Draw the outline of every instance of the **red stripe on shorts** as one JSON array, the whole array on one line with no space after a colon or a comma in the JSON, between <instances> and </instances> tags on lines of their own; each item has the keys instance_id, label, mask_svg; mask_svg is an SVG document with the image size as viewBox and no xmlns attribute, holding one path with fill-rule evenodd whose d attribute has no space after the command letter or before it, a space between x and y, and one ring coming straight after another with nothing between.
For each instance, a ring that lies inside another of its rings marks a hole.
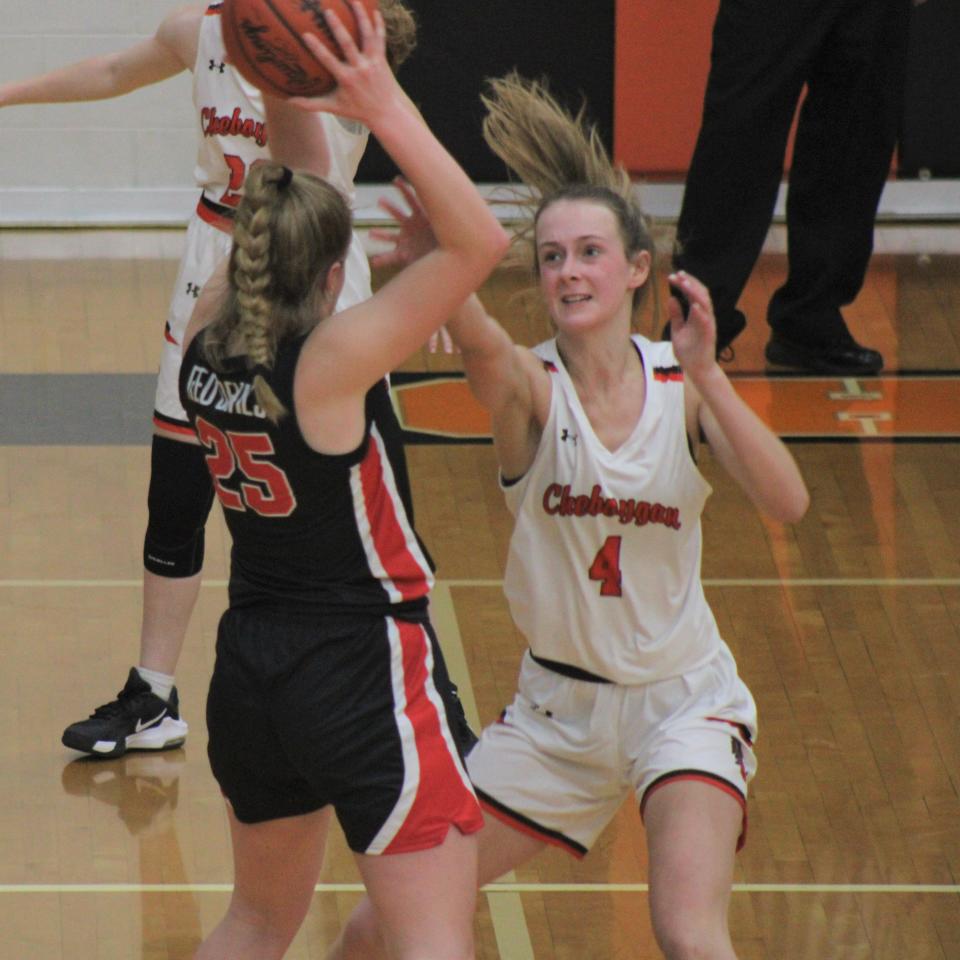
<instances>
[{"instance_id":1,"label":"red stripe on shorts","mask_svg":"<svg viewBox=\"0 0 960 960\"><path fill-rule=\"evenodd\" d=\"M640 806L641 821L643 819L645 808L650 797L663 786L681 780L690 780L700 782L718 789L734 798L740 806L742 811L742 825L736 848L738 852L745 845L748 825L746 800L744 796L737 788L720 777L706 773L689 770L684 770L665 775L656 781L648 788L643 797Z\"/></svg>"},{"instance_id":2,"label":"red stripe on shorts","mask_svg":"<svg viewBox=\"0 0 960 960\"><path fill-rule=\"evenodd\" d=\"M555 831L550 831L511 811L506 807L497 805L493 799L481 795L480 800L481 807L487 814L496 818L509 827L532 838L565 851L579 860L584 858L587 852L586 848Z\"/></svg>"},{"instance_id":3,"label":"red stripe on shorts","mask_svg":"<svg viewBox=\"0 0 960 960\"><path fill-rule=\"evenodd\" d=\"M483 826L482 814L459 761L451 752L451 742L444 734L436 703L440 701L428 668L430 641L426 631L418 624L394 620L399 633L406 704L404 713L412 728L419 768L419 775L415 799L403 823L384 851L388 854L406 852L433 847L442 843L452 823L464 834L476 832Z\"/></svg>"}]
</instances>

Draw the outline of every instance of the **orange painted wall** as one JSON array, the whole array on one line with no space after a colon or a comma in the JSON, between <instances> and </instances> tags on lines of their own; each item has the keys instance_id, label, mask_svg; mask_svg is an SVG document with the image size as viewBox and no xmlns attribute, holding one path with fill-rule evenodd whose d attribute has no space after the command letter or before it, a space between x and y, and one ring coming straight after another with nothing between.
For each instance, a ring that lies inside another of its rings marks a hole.
<instances>
[{"instance_id":1,"label":"orange painted wall","mask_svg":"<svg viewBox=\"0 0 960 960\"><path fill-rule=\"evenodd\" d=\"M615 156L631 171L647 180L684 178L700 124L703 94L709 67L711 31L720 0L616 0L614 145Z\"/></svg>"},{"instance_id":2,"label":"orange painted wall","mask_svg":"<svg viewBox=\"0 0 960 960\"><path fill-rule=\"evenodd\" d=\"M632 173L648 181L684 181L701 121L703 96L708 73L713 24L720 0L616 0L614 99L614 155ZM784 170L789 170L793 139L792 131L787 147Z\"/></svg>"}]
</instances>

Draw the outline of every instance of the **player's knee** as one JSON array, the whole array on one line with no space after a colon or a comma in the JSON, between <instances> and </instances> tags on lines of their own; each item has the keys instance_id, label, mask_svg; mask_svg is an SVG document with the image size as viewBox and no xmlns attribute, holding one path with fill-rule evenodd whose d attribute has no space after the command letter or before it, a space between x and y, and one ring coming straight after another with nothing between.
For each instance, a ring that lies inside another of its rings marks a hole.
<instances>
[{"instance_id":1,"label":"player's knee","mask_svg":"<svg viewBox=\"0 0 960 960\"><path fill-rule=\"evenodd\" d=\"M229 930L226 939L249 945L258 960L281 960L295 936L303 917L295 914L288 915L284 910L270 910L259 904L247 901L235 892L222 924Z\"/></svg>"},{"instance_id":2,"label":"player's knee","mask_svg":"<svg viewBox=\"0 0 960 960\"><path fill-rule=\"evenodd\" d=\"M145 569L159 576L177 578L193 576L202 570L204 551L204 527L213 499L213 488L202 447L155 435L153 439L150 483L148 497L148 523L144 541L143 560Z\"/></svg>"},{"instance_id":3,"label":"player's knee","mask_svg":"<svg viewBox=\"0 0 960 960\"><path fill-rule=\"evenodd\" d=\"M706 916L691 916L689 912L679 911L655 912L653 918L654 933L658 944L667 960L713 960L717 958L728 958L730 946L726 925Z\"/></svg>"},{"instance_id":4,"label":"player's knee","mask_svg":"<svg viewBox=\"0 0 960 960\"><path fill-rule=\"evenodd\" d=\"M351 913L342 931L337 945L340 951L334 954L337 960L376 960L387 957L386 949L382 939L379 923L370 901L365 898Z\"/></svg>"}]
</instances>

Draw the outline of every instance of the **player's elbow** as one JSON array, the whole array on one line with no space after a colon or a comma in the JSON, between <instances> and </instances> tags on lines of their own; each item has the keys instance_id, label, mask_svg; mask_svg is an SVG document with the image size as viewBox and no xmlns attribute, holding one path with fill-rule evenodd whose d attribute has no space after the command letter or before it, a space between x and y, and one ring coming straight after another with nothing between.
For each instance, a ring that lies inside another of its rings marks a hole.
<instances>
[{"instance_id":1,"label":"player's elbow","mask_svg":"<svg viewBox=\"0 0 960 960\"><path fill-rule=\"evenodd\" d=\"M496 219L491 216L491 222L485 225L481 235L477 237L476 242L490 265L491 270L501 261L510 245L511 240L510 235Z\"/></svg>"},{"instance_id":2,"label":"player's elbow","mask_svg":"<svg viewBox=\"0 0 960 960\"><path fill-rule=\"evenodd\" d=\"M501 261L510 243L510 237L491 215L491 223L481 224L478 228L463 245L451 248L449 252L453 258L453 268L458 279L468 287L468 292L476 292L489 277Z\"/></svg>"},{"instance_id":3,"label":"player's elbow","mask_svg":"<svg viewBox=\"0 0 960 960\"><path fill-rule=\"evenodd\" d=\"M499 264L508 250L511 244L511 236L498 222L496 229L492 231L491 241L492 252L494 259L494 267Z\"/></svg>"},{"instance_id":4,"label":"player's elbow","mask_svg":"<svg viewBox=\"0 0 960 960\"><path fill-rule=\"evenodd\" d=\"M809 493L805 485L801 481L795 484L785 486L774 508L769 511L776 520L785 523L793 524L799 522L806 513L810 503Z\"/></svg>"}]
</instances>

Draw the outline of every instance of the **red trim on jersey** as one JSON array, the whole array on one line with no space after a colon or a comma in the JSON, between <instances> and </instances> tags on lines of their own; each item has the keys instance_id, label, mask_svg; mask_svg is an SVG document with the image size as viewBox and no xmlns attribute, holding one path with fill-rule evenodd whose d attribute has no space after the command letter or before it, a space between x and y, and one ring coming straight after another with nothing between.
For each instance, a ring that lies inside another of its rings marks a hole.
<instances>
[{"instance_id":1,"label":"red trim on jersey","mask_svg":"<svg viewBox=\"0 0 960 960\"><path fill-rule=\"evenodd\" d=\"M223 2L220 2L209 5L206 9L204 13L205 16L222 15Z\"/></svg>"},{"instance_id":2,"label":"red trim on jersey","mask_svg":"<svg viewBox=\"0 0 960 960\"><path fill-rule=\"evenodd\" d=\"M682 382L684 378L682 370L679 366L673 366L669 367L654 367L653 372L654 381L665 382L671 381L676 382Z\"/></svg>"},{"instance_id":3,"label":"red trim on jersey","mask_svg":"<svg viewBox=\"0 0 960 960\"><path fill-rule=\"evenodd\" d=\"M494 817L513 829L546 844L558 847L579 860L584 858L586 852L559 836L539 831L535 826L514 817L507 810L497 807L480 796L479 801L484 812Z\"/></svg>"},{"instance_id":4,"label":"red trim on jersey","mask_svg":"<svg viewBox=\"0 0 960 960\"><path fill-rule=\"evenodd\" d=\"M175 346L179 346L179 344L173 336L172 336L169 322L166 322L164 330L164 339L168 342Z\"/></svg>"},{"instance_id":5,"label":"red trim on jersey","mask_svg":"<svg viewBox=\"0 0 960 960\"><path fill-rule=\"evenodd\" d=\"M232 233L233 225L233 220L232 216L222 213L214 206L212 202L201 196L196 208L196 213L199 218L210 225L228 234Z\"/></svg>"},{"instance_id":6,"label":"red trim on jersey","mask_svg":"<svg viewBox=\"0 0 960 960\"><path fill-rule=\"evenodd\" d=\"M191 425L163 417L160 413L155 412L152 419L153 425L164 432L179 434L196 440L196 433Z\"/></svg>"},{"instance_id":7,"label":"red trim on jersey","mask_svg":"<svg viewBox=\"0 0 960 960\"><path fill-rule=\"evenodd\" d=\"M420 564L413 554L398 516L403 509L402 503L395 502L384 478L385 469L375 437L371 436L366 456L359 466L359 472L365 512L368 520L372 545L388 578L400 594L403 601L418 599L428 594L432 574Z\"/></svg>"},{"instance_id":8,"label":"red trim on jersey","mask_svg":"<svg viewBox=\"0 0 960 960\"><path fill-rule=\"evenodd\" d=\"M645 792L640 805L640 815L643 820L646 805L650 797L664 785L682 780L687 780L700 782L718 789L734 798L740 806L742 811L742 825L736 848L738 852L742 849L746 841L748 821L746 799L736 788L721 778L704 773L699 773L688 771L679 771L673 775L668 774L658 780Z\"/></svg>"},{"instance_id":9,"label":"red trim on jersey","mask_svg":"<svg viewBox=\"0 0 960 960\"><path fill-rule=\"evenodd\" d=\"M441 844L452 824L466 835L482 829L483 818L476 798L457 759L452 755L450 743L444 733L436 702L441 702L428 669L430 638L421 625L407 621L393 620L398 632L402 656L402 669L406 703L404 713L412 728L419 769L415 799L401 826L383 852L388 855L430 848ZM433 689L433 700L429 693Z\"/></svg>"}]
</instances>

